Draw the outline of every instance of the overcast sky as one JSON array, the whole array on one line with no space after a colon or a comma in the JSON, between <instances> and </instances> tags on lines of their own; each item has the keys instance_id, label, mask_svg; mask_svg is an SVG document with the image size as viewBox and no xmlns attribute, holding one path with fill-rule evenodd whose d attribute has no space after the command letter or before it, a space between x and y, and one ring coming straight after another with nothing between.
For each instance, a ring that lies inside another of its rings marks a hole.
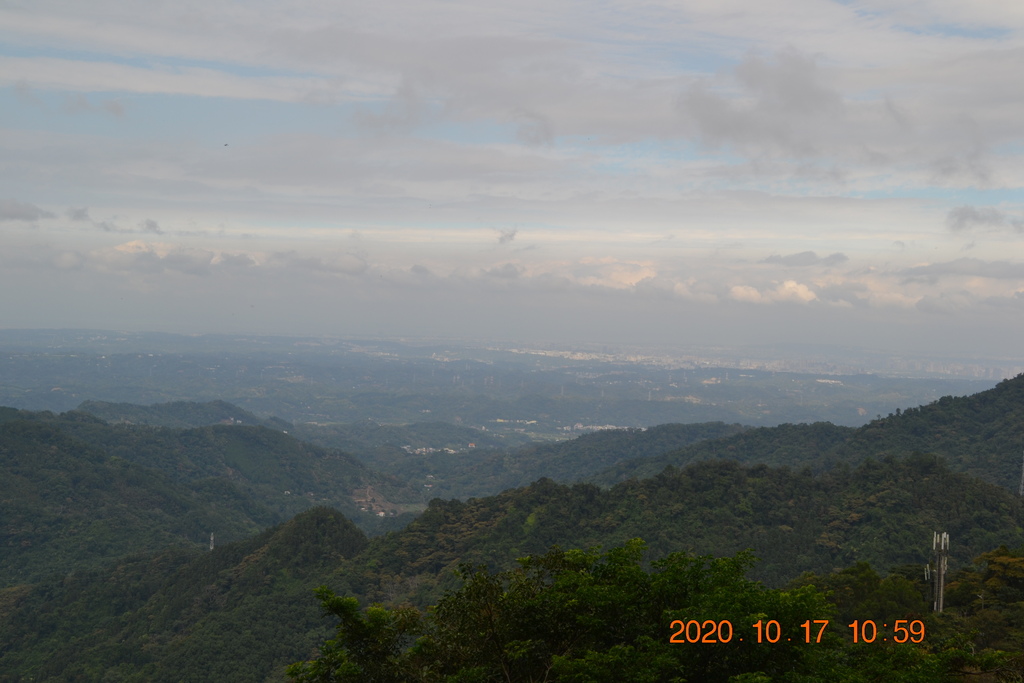
<instances>
[{"instance_id":1,"label":"overcast sky","mask_svg":"<svg viewBox=\"0 0 1024 683\"><path fill-rule=\"evenodd\" d=\"M744 345L779 341L842 344L905 353L1024 357L1024 4L989 0L827 1L823 0L567 1L232 1L0 0L0 326L294 334L463 336L519 340Z\"/></svg>"}]
</instances>

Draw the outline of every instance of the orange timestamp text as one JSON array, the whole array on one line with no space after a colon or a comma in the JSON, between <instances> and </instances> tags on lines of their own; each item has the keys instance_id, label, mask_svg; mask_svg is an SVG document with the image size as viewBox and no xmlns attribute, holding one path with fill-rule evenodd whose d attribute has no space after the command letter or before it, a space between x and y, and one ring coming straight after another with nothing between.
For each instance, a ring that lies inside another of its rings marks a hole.
<instances>
[{"instance_id":1,"label":"orange timestamp text","mask_svg":"<svg viewBox=\"0 0 1024 683\"><path fill-rule=\"evenodd\" d=\"M729 643L735 639L741 642L746 638L737 635L731 620L685 620L677 619L670 622L669 642L679 644L704 644ZM925 636L925 624L920 620L894 620L891 630L888 623L883 623L880 628L874 620L857 620L846 626L851 629L854 643L894 642L899 643L922 643ZM826 618L804 621L791 636L787 637L780 623L776 620L759 620L750 626L749 641L759 643L797 642L820 643L830 623Z\"/></svg>"}]
</instances>

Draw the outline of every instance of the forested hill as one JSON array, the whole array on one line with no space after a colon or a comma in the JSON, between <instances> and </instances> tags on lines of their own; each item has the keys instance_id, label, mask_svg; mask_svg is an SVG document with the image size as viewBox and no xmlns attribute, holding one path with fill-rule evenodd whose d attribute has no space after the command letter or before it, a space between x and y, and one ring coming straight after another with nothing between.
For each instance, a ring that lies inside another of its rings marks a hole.
<instances>
[{"instance_id":1,"label":"forested hill","mask_svg":"<svg viewBox=\"0 0 1024 683\"><path fill-rule=\"evenodd\" d=\"M127 403L117 403L89 400L80 404L75 410L92 414L110 423L120 423L179 428L192 428L220 424L228 424L260 426L287 431L293 428L289 422L274 417L261 418L250 412L225 401L219 400L206 402L180 401L161 403L146 406Z\"/></svg>"},{"instance_id":2,"label":"forested hill","mask_svg":"<svg viewBox=\"0 0 1024 683\"><path fill-rule=\"evenodd\" d=\"M944 397L928 405L902 410L856 429L838 427L825 423L759 428L722 440L704 442L655 457L621 463L602 472L590 480L606 486L633 477L649 477L669 465L678 466L705 459L725 458L743 462L826 469L840 462L855 463L869 456L881 457L890 454L906 454L918 451L940 454L954 470L968 473L1015 492L1019 485L1024 444L1024 374L1001 382L992 389L965 397Z\"/></svg>"},{"instance_id":3,"label":"forested hill","mask_svg":"<svg viewBox=\"0 0 1024 683\"><path fill-rule=\"evenodd\" d=\"M344 558L356 556L367 545L366 537L338 511L321 507L302 513L286 523L247 540L207 551L181 548L123 558L104 571L77 571L36 584L0 589L0 681L238 681L282 680L285 664L309 656L327 629L312 598L312 591Z\"/></svg>"},{"instance_id":4,"label":"forested hill","mask_svg":"<svg viewBox=\"0 0 1024 683\"><path fill-rule=\"evenodd\" d=\"M48 423L17 420L0 425L0 587L53 574L95 568L115 557L176 546L202 544L215 530L223 541L245 538L278 520L278 514L251 498L229 481L218 479L197 480L187 486L158 471L112 457Z\"/></svg>"},{"instance_id":5,"label":"forested hill","mask_svg":"<svg viewBox=\"0 0 1024 683\"><path fill-rule=\"evenodd\" d=\"M59 414L0 409L0 585L33 580L50 573L90 567L130 553L179 545L205 546L212 531L222 541L241 539L318 504L335 506L374 534L404 524L421 505L401 503L404 487L391 477L374 472L344 453L303 443L284 433L261 427L219 425L194 429L177 429L108 424L84 412Z\"/></svg>"},{"instance_id":6,"label":"forested hill","mask_svg":"<svg viewBox=\"0 0 1024 683\"><path fill-rule=\"evenodd\" d=\"M823 474L722 461L699 462L681 470L669 469L652 478L625 482L605 491L589 484L565 486L544 479L531 486L468 502L434 500L426 512L400 532L376 539L367 551L374 566L387 573L404 576L433 576L461 561L506 565L519 556L546 550L552 544L577 546L620 544L632 537L643 537L655 555L681 550L720 555L751 547L761 560L753 576L777 586L805 571L827 572L863 560L885 569L905 563L923 564L928 561L933 530L946 530L954 540L950 562L956 566L1001 543L1014 546L1024 542L1022 501L1002 489L949 469L935 456L919 454L905 458L869 459L854 468L842 466Z\"/></svg>"},{"instance_id":7,"label":"forested hill","mask_svg":"<svg viewBox=\"0 0 1024 683\"><path fill-rule=\"evenodd\" d=\"M701 441L687 447L657 454L651 457L624 460L603 470L588 478L591 482L607 486L633 478L644 478L654 476L668 466L680 467L696 462L719 459L751 464L760 464L798 468L809 467L815 471L828 469L841 458L835 454L837 448L848 442L857 430L828 423L816 423L753 428L719 439Z\"/></svg>"},{"instance_id":8,"label":"forested hill","mask_svg":"<svg viewBox=\"0 0 1024 683\"><path fill-rule=\"evenodd\" d=\"M1024 373L1014 378L1002 381L992 389L965 397L947 396L925 406L908 408L872 422L856 431L850 441L836 452L847 459L850 453L898 453L916 450L936 453L945 458L953 469L968 473L1016 492L1019 486L1024 445Z\"/></svg>"},{"instance_id":9,"label":"forested hill","mask_svg":"<svg viewBox=\"0 0 1024 683\"><path fill-rule=\"evenodd\" d=\"M389 493L403 490L397 481L373 471L348 454L302 442L285 433L261 427L219 425L189 429L156 428L73 422L61 425L65 431L113 456L161 470L182 481L213 477L225 478L277 510L286 518L309 506L302 499L333 505L348 513L356 511L351 493L359 487L373 486Z\"/></svg>"},{"instance_id":10,"label":"forested hill","mask_svg":"<svg viewBox=\"0 0 1024 683\"><path fill-rule=\"evenodd\" d=\"M41 583L0 590L0 670L44 680L100 680L115 670L121 681L206 680L230 681L279 680L284 664L312 655L311 644L324 636L311 588L323 583L362 602L413 603L424 608L457 582L451 570L464 561L507 570L519 556L547 551L553 543L565 548L623 545L624 539L644 537L652 560L678 550L721 556L749 546L762 558L752 575L778 587L809 569L829 576L833 570L867 560L882 572L909 563L915 576L929 556L932 531L945 530L951 534L951 572L998 545L1018 546L1024 543L1022 503L1002 489L947 469L937 457L919 454L905 459L869 460L854 469L839 468L824 474L710 461L604 490L586 483L567 487L547 480L485 499L432 502L427 512L405 529L367 541L338 512L322 509L303 513L288 524L253 539L209 552L182 550L123 560L109 570L77 573Z\"/></svg>"}]
</instances>

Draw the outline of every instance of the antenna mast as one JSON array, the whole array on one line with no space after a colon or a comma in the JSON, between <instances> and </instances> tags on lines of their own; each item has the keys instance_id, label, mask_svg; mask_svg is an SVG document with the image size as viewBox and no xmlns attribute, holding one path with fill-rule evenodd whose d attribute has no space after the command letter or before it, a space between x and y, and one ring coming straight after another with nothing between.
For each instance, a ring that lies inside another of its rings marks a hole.
<instances>
[{"instance_id":1,"label":"antenna mast","mask_svg":"<svg viewBox=\"0 0 1024 683\"><path fill-rule=\"evenodd\" d=\"M935 562L936 566L934 576L935 580L934 589L934 599L933 608L935 612L942 613L944 604L944 591L945 577L948 567L949 534L946 532L933 532L933 551L935 554Z\"/></svg>"},{"instance_id":2,"label":"antenna mast","mask_svg":"<svg viewBox=\"0 0 1024 683\"><path fill-rule=\"evenodd\" d=\"M215 533L211 532L210 537L210 543L209 547L210 551L214 550L214 534Z\"/></svg>"}]
</instances>

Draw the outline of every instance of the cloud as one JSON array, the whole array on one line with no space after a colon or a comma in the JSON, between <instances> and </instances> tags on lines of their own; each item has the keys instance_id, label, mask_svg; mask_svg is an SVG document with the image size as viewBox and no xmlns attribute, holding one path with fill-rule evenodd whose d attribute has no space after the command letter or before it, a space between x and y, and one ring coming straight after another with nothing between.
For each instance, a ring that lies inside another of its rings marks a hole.
<instances>
[{"instance_id":1,"label":"cloud","mask_svg":"<svg viewBox=\"0 0 1024 683\"><path fill-rule=\"evenodd\" d=\"M817 288L816 292L820 300L833 305L854 306L862 306L867 304L871 294L870 289L866 283L854 280L843 280L836 282L831 282Z\"/></svg>"},{"instance_id":2,"label":"cloud","mask_svg":"<svg viewBox=\"0 0 1024 683\"><path fill-rule=\"evenodd\" d=\"M89 255L89 264L107 272L129 272L156 275L171 271L192 275L209 275L216 252L162 243L148 243L138 240L120 244L112 248L105 248L92 251Z\"/></svg>"},{"instance_id":3,"label":"cloud","mask_svg":"<svg viewBox=\"0 0 1024 683\"><path fill-rule=\"evenodd\" d=\"M951 277L961 277L1003 279L1024 279L1024 264L1014 263L1006 261L987 261L975 258L962 258L952 261L932 264L904 269L901 273L905 282L924 282L935 284L941 279Z\"/></svg>"},{"instance_id":4,"label":"cloud","mask_svg":"<svg viewBox=\"0 0 1024 683\"><path fill-rule=\"evenodd\" d=\"M759 290L754 287L746 285L737 285L730 288L730 294L733 299L743 302L756 303L762 302L764 298Z\"/></svg>"},{"instance_id":5,"label":"cloud","mask_svg":"<svg viewBox=\"0 0 1024 683\"><path fill-rule=\"evenodd\" d=\"M128 228L121 228L112 222L106 221L99 221L97 222L93 222L93 227L103 232L116 233L131 233L135 231Z\"/></svg>"},{"instance_id":6,"label":"cloud","mask_svg":"<svg viewBox=\"0 0 1024 683\"><path fill-rule=\"evenodd\" d=\"M818 265L829 266L833 266L847 261L848 257L839 251L826 257L819 257L812 250L783 256L779 255L772 255L758 262L766 264L778 264L793 267L801 267Z\"/></svg>"},{"instance_id":7,"label":"cloud","mask_svg":"<svg viewBox=\"0 0 1024 683\"><path fill-rule=\"evenodd\" d=\"M517 140L529 146L551 145L554 140L554 133L551 121L542 115L530 112L519 112L515 117L518 124L516 135Z\"/></svg>"},{"instance_id":8,"label":"cloud","mask_svg":"<svg viewBox=\"0 0 1024 683\"><path fill-rule=\"evenodd\" d=\"M518 233L518 228L510 228L512 229L500 230L498 240L499 244L505 244L513 241Z\"/></svg>"},{"instance_id":9,"label":"cloud","mask_svg":"<svg viewBox=\"0 0 1024 683\"><path fill-rule=\"evenodd\" d=\"M158 275L167 272L176 272L191 275L206 276L218 271L228 273L259 266L254 255L243 253L219 252L169 243L134 240L109 248L97 249L84 256L76 252L61 252L53 258L54 265L63 270L88 266L109 272L125 272Z\"/></svg>"},{"instance_id":10,"label":"cloud","mask_svg":"<svg viewBox=\"0 0 1024 683\"><path fill-rule=\"evenodd\" d=\"M77 208L71 207L66 210L65 214L71 221L87 221L91 220L88 209L87 207Z\"/></svg>"},{"instance_id":11,"label":"cloud","mask_svg":"<svg viewBox=\"0 0 1024 683\"><path fill-rule=\"evenodd\" d=\"M750 285L737 285L730 288L730 295L733 300L750 303L764 303L787 302L809 303L818 299L817 294L806 285L792 280L787 280L779 284L773 289L760 290Z\"/></svg>"},{"instance_id":12,"label":"cloud","mask_svg":"<svg viewBox=\"0 0 1024 683\"><path fill-rule=\"evenodd\" d=\"M110 221L93 221L92 226L97 230L108 233L127 234L141 234L164 235L165 231L158 222L152 219L145 219L138 222L134 228L128 227L122 227ZM88 209L69 209L68 212L69 217L76 221L89 220Z\"/></svg>"},{"instance_id":13,"label":"cloud","mask_svg":"<svg viewBox=\"0 0 1024 683\"><path fill-rule=\"evenodd\" d=\"M79 93L65 96L63 109L66 114L76 114L90 110L92 106L87 97L83 94Z\"/></svg>"},{"instance_id":14,"label":"cloud","mask_svg":"<svg viewBox=\"0 0 1024 683\"><path fill-rule=\"evenodd\" d=\"M384 133L409 132L426 119L430 110L415 86L406 78L396 90L393 96L384 106L364 107L356 112L354 120L360 127L371 132Z\"/></svg>"},{"instance_id":15,"label":"cloud","mask_svg":"<svg viewBox=\"0 0 1024 683\"><path fill-rule=\"evenodd\" d=\"M649 280L658 276L658 272L651 262L629 261L611 257L596 258L588 257L580 260L571 267L571 275L576 283L592 287L597 287L618 290L627 290L635 287L642 282Z\"/></svg>"},{"instance_id":16,"label":"cloud","mask_svg":"<svg viewBox=\"0 0 1024 683\"><path fill-rule=\"evenodd\" d=\"M32 87L26 80L23 79L16 82L14 86L14 90L17 97L20 101L26 104L38 104L39 100L34 95Z\"/></svg>"},{"instance_id":17,"label":"cloud","mask_svg":"<svg viewBox=\"0 0 1024 683\"><path fill-rule=\"evenodd\" d=\"M83 264L84 260L81 254L75 251L63 251L54 255L52 262L54 266L60 270L79 270Z\"/></svg>"},{"instance_id":18,"label":"cloud","mask_svg":"<svg viewBox=\"0 0 1024 683\"><path fill-rule=\"evenodd\" d=\"M105 112L116 117L120 117L124 115L125 111L125 107L121 100L117 99L105 100L100 104L100 108Z\"/></svg>"},{"instance_id":19,"label":"cloud","mask_svg":"<svg viewBox=\"0 0 1024 683\"><path fill-rule=\"evenodd\" d=\"M964 205L952 209L947 213L946 224L951 231L959 232L982 228L994 229L1009 228L1019 233L1024 231L1024 219L1011 216L991 207L976 207L969 205Z\"/></svg>"},{"instance_id":20,"label":"cloud","mask_svg":"<svg viewBox=\"0 0 1024 683\"><path fill-rule=\"evenodd\" d=\"M30 203L22 202L12 199L0 200L0 221L8 220L33 221L43 218L53 218L54 214Z\"/></svg>"},{"instance_id":21,"label":"cloud","mask_svg":"<svg viewBox=\"0 0 1024 683\"><path fill-rule=\"evenodd\" d=\"M221 253L212 259L212 264L216 266L222 266L238 268L253 266L257 263L250 255L242 253L235 254Z\"/></svg>"},{"instance_id":22,"label":"cloud","mask_svg":"<svg viewBox=\"0 0 1024 683\"><path fill-rule=\"evenodd\" d=\"M196 249L177 249L160 258L160 265L165 269L193 275L209 275L215 254L209 251Z\"/></svg>"},{"instance_id":23,"label":"cloud","mask_svg":"<svg viewBox=\"0 0 1024 683\"><path fill-rule=\"evenodd\" d=\"M742 148L753 145L765 151L769 148L804 157L816 154L822 140L821 129L833 126L842 118L844 108L842 94L826 84L826 76L819 70L816 60L792 48L778 51L771 59L749 54L734 70L732 83L715 89L709 81L696 82L683 92L678 104L681 114L695 124L699 137L709 146L735 145Z\"/></svg>"},{"instance_id":24,"label":"cloud","mask_svg":"<svg viewBox=\"0 0 1024 683\"><path fill-rule=\"evenodd\" d=\"M50 57L22 57L0 56L0 74L25 73L36 88L60 90L71 92L126 92L274 100L292 102L302 100L311 92L336 91L336 85L327 79L316 77L244 77L222 70L201 67L161 68L149 68L109 62L76 60ZM84 111L91 107L88 102L72 100L67 103L71 111ZM105 106L109 113L115 114L120 105L114 104L115 112Z\"/></svg>"},{"instance_id":25,"label":"cloud","mask_svg":"<svg viewBox=\"0 0 1024 683\"><path fill-rule=\"evenodd\" d=\"M364 257L352 252L348 252L331 257L310 257L302 256L293 250L289 252L275 252L265 261L264 265L308 272L349 275L361 275L367 272L369 265Z\"/></svg>"},{"instance_id":26,"label":"cloud","mask_svg":"<svg viewBox=\"0 0 1024 683\"><path fill-rule=\"evenodd\" d=\"M66 94L64 98L63 111L68 114L74 115L98 110L111 116L120 117L124 114L125 108L122 102L118 99L110 99L102 100L98 105L94 105L87 95L80 93Z\"/></svg>"},{"instance_id":27,"label":"cloud","mask_svg":"<svg viewBox=\"0 0 1024 683\"><path fill-rule=\"evenodd\" d=\"M503 279L509 279L511 280L518 279L522 273L521 269L517 266L511 263L507 263L503 265L484 271L484 274L489 277Z\"/></svg>"},{"instance_id":28,"label":"cloud","mask_svg":"<svg viewBox=\"0 0 1024 683\"><path fill-rule=\"evenodd\" d=\"M165 234L164 232L156 221L149 219L145 219L144 221L140 222L138 226L140 231L144 233L149 233L159 235Z\"/></svg>"},{"instance_id":29,"label":"cloud","mask_svg":"<svg viewBox=\"0 0 1024 683\"><path fill-rule=\"evenodd\" d=\"M942 292L935 295L926 295L919 300L915 307L919 310L927 313L949 315L969 310L977 304L976 298L966 291Z\"/></svg>"}]
</instances>

